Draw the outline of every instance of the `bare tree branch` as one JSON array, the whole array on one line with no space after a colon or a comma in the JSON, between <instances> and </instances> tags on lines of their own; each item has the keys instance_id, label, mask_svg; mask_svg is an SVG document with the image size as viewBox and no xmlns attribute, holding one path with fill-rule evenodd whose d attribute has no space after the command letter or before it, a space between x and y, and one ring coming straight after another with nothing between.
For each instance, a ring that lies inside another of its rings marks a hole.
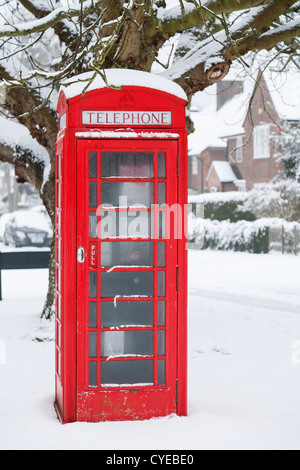
<instances>
[{"instance_id":1,"label":"bare tree branch","mask_svg":"<svg viewBox=\"0 0 300 470\"><path fill-rule=\"evenodd\" d=\"M254 37L248 42L247 47L255 50L271 50L273 47L282 42L288 42L295 38L299 38L300 34L300 18L277 28L272 29L269 31L256 38Z\"/></svg>"},{"instance_id":2,"label":"bare tree branch","mask_svg":"<svg viewBox=\"0 0 300 470\"><path fill-rule=\"evenodd\" d=\"M202 90L206 87L218 81L222 80L228 71L233 60L240 59L246 54L251 51L264 49L267 44L271 48L277 44L276 37L281 40L285 34L287 39L294 38L293 34L298 35L298 20L292 21L281 28L270 29L275 22L280 23L280 19L296 1L294 0L271 0L253 8L243 13L238 20L230 24L228 20L228 24L215 34L208 37L198 43L180 59L166 72L163 75L170 78L178 83L184 88L188 95L192 95L198 90Z\"/></svg>"},{"instance_id":3,"label":"bare tree branch","mask_svg":"<svg viewBox=\"0 0 300 470\"><path fill-rule=\"evenodd\" d=\"M37 20L27 22L14 25L2 25L0 28L0 37L18 37L27 36L31 34L44 31L49 28L53 27L59 22L65 19L73 18L77 17L77 18L81 15L81 11L77 9L70 9L66 7L61 7L41 18ZM91 11L90 6L84 10L85 15L86 14Z\"/></svg>"},{"instance_id":4,"label":"bare tree branch","mask_svg":"<svg viewBox=\"0 0 300 470\"><path fill-rule=\"evenodd\" d=\"M205 6L203 0L197 0L198 6L194 5L183 17L180 10L176 11L166 11L162 18L157 21L157 31L162 33L165 35L172 35L176 32L182 32L193 27L197 27L200 28L205 25L206 21L214 15L229 14L233 12L245 10L268 3L268 0L212 0L205 2Z\"/></svg>"}]
</instances>

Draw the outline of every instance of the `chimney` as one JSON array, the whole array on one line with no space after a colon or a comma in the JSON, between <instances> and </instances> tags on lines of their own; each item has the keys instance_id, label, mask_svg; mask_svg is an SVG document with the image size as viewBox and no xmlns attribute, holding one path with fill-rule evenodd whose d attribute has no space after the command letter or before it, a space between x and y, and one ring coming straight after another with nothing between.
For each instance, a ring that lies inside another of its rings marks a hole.
<instances>
[{"instance_id":1,"label":"chimney","mask_svg":"<svg viewBox=\"0 0 300 470\"><path fill-rule=\"evenodd\" d=\"M229 81L223 80L217 84L217 111L235 96L241 94L244 90L244 86L243 81Z\"/></svg>"}]
</instances>

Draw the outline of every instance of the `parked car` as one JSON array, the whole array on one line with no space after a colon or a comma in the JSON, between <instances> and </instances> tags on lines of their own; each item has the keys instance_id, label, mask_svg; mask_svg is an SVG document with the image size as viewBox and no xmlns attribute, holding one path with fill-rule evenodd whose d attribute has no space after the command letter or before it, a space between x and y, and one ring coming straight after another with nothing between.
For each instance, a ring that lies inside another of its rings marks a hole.
<instances>
[{"instance_id":1,"label":"parked car","mask_svg":"<svg viewBox=\"0 0 300 470\"><path fill-rule=\"evenodd\" d=\"M11 245L15 247L31 246L44 247L50 247L53 235L53 231L49 217L41 212L28 210L22 210L11 213L6 223L3 238L5 245Z\"/></svg>"}]
</instances>

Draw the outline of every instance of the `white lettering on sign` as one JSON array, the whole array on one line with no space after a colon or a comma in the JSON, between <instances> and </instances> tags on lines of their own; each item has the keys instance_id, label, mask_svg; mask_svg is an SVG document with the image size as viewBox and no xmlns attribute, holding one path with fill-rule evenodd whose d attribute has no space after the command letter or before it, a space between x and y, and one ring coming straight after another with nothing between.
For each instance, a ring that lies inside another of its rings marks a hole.
<instances>
[{"instance_id":1,"label":"white lettering on sign","mask_svg":"<svg viewBox=\"0 0 300 470\"><path fill-rule=\"evenodd\" d=\"M82 116L82 125L105 126L112 126L121 125L128 126L126 125L147 126L168 126L172 124L172 111L83 111Z\"/></svg>"}]
</instances>

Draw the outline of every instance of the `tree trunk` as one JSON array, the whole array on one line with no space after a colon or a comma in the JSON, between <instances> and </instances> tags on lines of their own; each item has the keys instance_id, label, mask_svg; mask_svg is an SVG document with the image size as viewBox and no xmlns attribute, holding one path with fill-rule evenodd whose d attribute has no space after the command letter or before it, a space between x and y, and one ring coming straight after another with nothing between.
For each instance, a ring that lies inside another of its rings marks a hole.
<instances>
[{"instance_id":1,"label":"tree trunk","mask_svg":"<svg viewBox=\"0 0 300 470\"><path fill-rule=\"evenodd\" d=\"M49 266L48 291L45 303L42 314L42 318L51 319L54 313L55 303L55 233L53 236L51 247ZM51 171L48 182L45 185L40 191L40 195L46 208L52 223L53 229L53 233L55 230L55 165L53 162L51 166Z\"/></svg>"},{"instance_id":2,"label":"tree trunk","mask_svg":"<svg viewBox=\"0 0 300 470\"><path fill-rule=\"evenodd\" d=\"M51 247L50 256L49 268L48 287L48 291L47 295L42 314L42 318L49 320L51 320L54 314L55 310L55 236L53 236Z\"/></svg>"}]
</instances>

